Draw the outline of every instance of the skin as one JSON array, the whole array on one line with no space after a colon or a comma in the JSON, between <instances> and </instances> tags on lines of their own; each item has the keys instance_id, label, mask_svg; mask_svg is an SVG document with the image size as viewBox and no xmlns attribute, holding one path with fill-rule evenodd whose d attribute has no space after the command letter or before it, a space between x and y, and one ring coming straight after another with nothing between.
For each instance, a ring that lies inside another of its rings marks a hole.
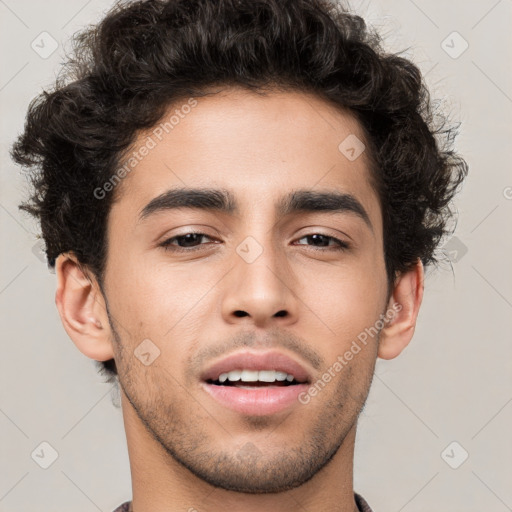
<instances>
[{"instance_id":1,"label":"skin","mask_svg":"<svg viewBox=\"0 0 512 512\"><path fill-rule=\"evenodd\" d=\"M357 420L369 392L376 358L393 359L407 346L413 334L423 292L423 269L420 262L396 279L388 295L383 248L382 217L378 198L371 182L367 154L350 162L337 147L351 133L364 140L361 128L352 115L308 93L273 92L263 97L231 87L211 96L198 98L198 105L174 127L120 184L108 221L108 251L103 294L94 276L79 264L72 252L58 257L56 302L65 330L81 352L98 361L116 358L133 484L133 508L134 512L198 510L288 511L297 507L307 510L357 511L353 494L353 457ZM202 389L199 374L207 365L242 347L253 349L277 348L301 363L317 381L366 329L395 304L402 308L307 405L296 403L285 411L265 416L247 416L221 406ZM158 195L176 186L229 188L241 205L239 215L188 209L161 211L139 222L138 217L144 206ZM366 209L372 228L354 213L305 212L277 218L273 204L290 190L305 189L351 193ZM212 238L196 238L197 252L173 253L158 245L164 240L196 230ZM235 249L249 235L264 249L255 262L247 263ZM147 367L134 354L134 349L147 338L160 350L160 355ZM304 237L318 233L348 242L349 249L334 251L335 242L316 242ZM150 131L140 134L133 147L142 145Z\"/></svg>"}]
</instances>

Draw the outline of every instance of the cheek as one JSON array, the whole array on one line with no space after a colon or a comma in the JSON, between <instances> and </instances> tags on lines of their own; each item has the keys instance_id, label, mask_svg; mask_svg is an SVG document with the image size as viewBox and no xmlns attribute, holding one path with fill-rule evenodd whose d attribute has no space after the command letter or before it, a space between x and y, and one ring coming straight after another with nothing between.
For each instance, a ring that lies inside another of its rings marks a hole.
<instances>
[{"instance_id":1,"label":"cheek","mask_svg":"<svg viewBox=\"0 0 512 512\"><path fill-rule=\"evenodd\" d=\"M386 297L386 278L383 270L379 269L375 262L357 261L355 257L352 261L336 265L318 266L303 273L301 277L303 293L307 304L320 304L330 312L336 311L345 318L346 312L350 312L350 316L358 316L367 314L380 313Z\"/></svg>"},{"instance_id":2,"label":"cheek","mask_svg":"<svg viewBox=\"0 0 512 512\"><path fill-rule=\"evenodd\" d=\"M212 290L219 281L219 269L215 270L210 266L208 272L198 266L189 265L187 269L174 266L167 262L161 262L151 265L146 262L131 262L130 266L128 260L124 266L119 265L110 275L113 285L110 289L112 312L125 328L125 336L127 331L135 337L149 338L167 350L177 348L177 340L180 340L182 350L183 344L196 339L202 323L206 308L209 315L216 314L212 309L218 303L212 302Z\"/></svg>"},{"instance_id":3,"label":"cheek","mask_svg":"<svg viewBox=\"0 0 512 512\"><path fill-rule=\"evenodd\" d=\"M334 360L348 349L354 341L368 330L377 323L385 306L386 294L386 279L383 271L378 271L376 266L368 268L365 262L362 264L350 265L345 268L335 267L320 269L314 273L309 273L303 280L302 300L321 321L322 330L331 342L326 345L326 358ZM369 343L373 338L368 338Z\"/></svg>"}]
</instances>

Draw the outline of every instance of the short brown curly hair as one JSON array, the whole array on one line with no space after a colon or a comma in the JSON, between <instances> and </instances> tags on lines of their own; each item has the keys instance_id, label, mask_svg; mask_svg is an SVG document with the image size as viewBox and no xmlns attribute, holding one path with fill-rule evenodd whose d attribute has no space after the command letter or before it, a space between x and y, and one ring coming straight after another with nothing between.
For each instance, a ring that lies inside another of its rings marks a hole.
<instances>
[{"instance_id":1,"label":"short brown curly hair","mask_svg":"<svg viewBox=\"0 0 512 512\"><path fill-rule=\"evenodd\" d=\"M74 53L51 91L40 94L29 106L25 128L11 149L13 159L27 168L34 192L20 208L39 218L49 266L54 268L57 255L73 250L81 263L90 268L102 285L107 248L106 227L113 196L99 200L93 192L110 178L139 131L156 125L171 102L200 95L211 85L235 85L259 92L269 87L310 92L353 112L365 132L382 210L386 269L389 282L421 260L425 266L436 261L434 251L445 233L452 214L448 206L467 172L466 162L453 151L452 144L458 127L446 127L447 117L436 113L418 67L405 58L384 52L380 35L367 27L363 19L331 0L147 0L119 3L96 25L76 34ZM113 359L102 363L100 367L113 379L117 373Z\"/></svg>"}]
</instances>

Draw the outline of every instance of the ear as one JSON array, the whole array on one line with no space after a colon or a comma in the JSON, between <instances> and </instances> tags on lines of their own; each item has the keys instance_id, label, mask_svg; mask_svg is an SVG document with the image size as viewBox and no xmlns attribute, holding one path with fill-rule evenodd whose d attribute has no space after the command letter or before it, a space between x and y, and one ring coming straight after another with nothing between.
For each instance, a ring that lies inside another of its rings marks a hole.
<instances>
[{"instance_id":1,"label":"ear","mask_svg":"<svg viewBox=\"0 0 512 512\"><path fill-rule=\"evenodd\" d=\"M65 330L80 351L88 357L98 361L110 360L114 357L111 340L111 333L104 299L99 286L95 278L89 275L73 253L61 253L56 260L57 288L55 298L55 302Z\"/></svg>"},{"instance_id":2,"label":"ear","mask_svg":"<svg viewBox=\"0 0 512 512\"><path fill-rule=\"evenodd\" d=\"M422 300L424 288L424 270L420 259L415 266L410 270L398 276L394 284L394 288L388 303L388 311L393 312L393 316L387 321L380 334L378 353L378 357L385 359L392 359L398 356L409 343L412 338L414 332L419 310Z\"/></svg>"}]
</instances>

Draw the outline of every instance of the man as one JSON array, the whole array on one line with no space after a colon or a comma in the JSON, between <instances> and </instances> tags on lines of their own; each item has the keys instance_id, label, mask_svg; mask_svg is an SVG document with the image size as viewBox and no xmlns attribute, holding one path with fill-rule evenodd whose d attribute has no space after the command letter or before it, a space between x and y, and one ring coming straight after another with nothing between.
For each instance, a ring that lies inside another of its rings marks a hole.
<instances>
[{"instance_id":1,"label":"man","mask_svg":"<svg viewBox=\"0 0 512 512\"><path fill-rule=\"evenodd\" d=\"M424 266L435 262L434 250L447 230L451 200L467 171L465 162L450 149L448 134L432 124L431 106L418 69L409 61L383 52L377 34L368 31L363 20L328 0L170 0L137 2L117 6L98 24L77 37L76 57L64 80L30 106L25 132L12 149L15 160L28 167L35 191L22 208L40 218L49 263L57 273L56 302L65 330L81 352L95 361L112 382L119 382L132 476L133 498L115 511L143 512L209 510L276 511L302 510L371 511L369 505L353 488L353 457L357 420L369 392L376 358L392 359L411 341L423 293Z\"/></svg>"}]
</instances>

